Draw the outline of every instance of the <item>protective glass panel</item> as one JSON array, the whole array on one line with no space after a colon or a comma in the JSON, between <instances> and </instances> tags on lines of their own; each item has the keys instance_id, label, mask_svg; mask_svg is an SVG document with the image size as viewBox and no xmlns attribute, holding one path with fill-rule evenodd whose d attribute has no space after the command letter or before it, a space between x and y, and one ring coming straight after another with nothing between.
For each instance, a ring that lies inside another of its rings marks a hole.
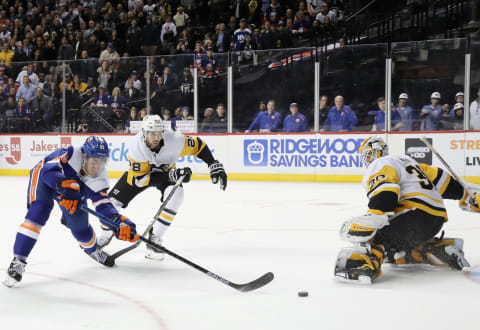
<instances>
[{"instance_id":1,"label":"protective glass panel","mask_svg":"<svg viewBox=\"0 0 480 330\"><path fill-rule=\"evenodd\" d=\"M214 53L209 50L204 54L194 54L194 65L198 70L198 115L199 119L198 128L198 132L211 133L223 133L227 132L227 110L228 88L227 76L228 54Z\"/></svg>"},{"instance_id":2,"label":"protective glass panel","mask_svg":"<svg viewBox=\"0 0 480 330\"><path fill-rule=\"evenodd\" d=\"M234 77L233 88L233 127L235 132L280 132L285 131L290 132L309 131L313 129L314 107L314 57L313 48L301 48L297 49L289 49L233 52L232 57Z\"/></svg>"},{"instance_id":3,"label":"protective glass panel","mask_svg":"<svg viewBox=\"0 0 480 330\"><path fill-rule=\"evenodd\" d=\"M77 79L82 87L83 92L72 91L67 100L67 120L69 127L73 127L73 132L80 133L101 133L124 132L128 130L130 113L136 117L146 115L146 92L145 85L146 57L125 58L113 57L96 59L78 60L69 62L74 74L73 80Z\"/></svg>"},{"instance_id":4,"label":"protective glass panel","mask_svg":"<svg viewBox=\"0 0 480 330\"><path fill-rule=\"evenodd\" d=\"M3 103L3 108L0 112L0 131L10 133L48 132L61 131L62 113L61 93L62 69L61 62L53 61L14 63L16 62L5 63L0 60L0 98Z\"/></svg>"},{"instance_id":5,"label":"protective glass panel","mask_svg":"<svg viewBox=\"0 0 480 330\"><path fill-rule=\"evenodd\" d=\"M160 115L162 119L166 121L165 125L183 132L193 132L193 74L193 55L176 55L174 56L160 56L150 58L150 94L151 113ZM180 112L183 108L184 117L183 119Z\"/></svg>"},{"instance_id":6,"label":"protective glass panel","mask_svg":"<svg viewBox=\"0 0 480 330\"><path fill-rule=\"evenodd\" d=\"M471 51L470 68L470 101L469 122L468 129L475 130L480 130L480 40L472 38L470 46Z\"/></svg>"},{"instance_id":7,"label":"protective glass panel","mask_svg":"<svg viewBox=\"0 0 480 330\"><path fill-rule=\"evenodd\" d=\"M464 58L467 44L466 39L448 39L446 40L436 40L412 42L392 43L391 47L392 57L392 92L391 99L395 106L392 110L392 130L415 131L463 130L463 108L464 78L465 63ZM453 109L458 102L457 110Z\"/></svg>"},{"instance_id":8,"label":"protective glass panel","mask_svg":"<svg viewBox=\"0 0 480 330\"><path fill-rule=\"evenodd\" d=\"M381 131L385 129L384 113L380 106L385 95L385 62L387 55L387 44L381 44L371 45L345 46L325 51L320 54L321 65L320 84L320 129L327 132L352 131L356 132L376 130Z\"/></svg>"}]
</instances>

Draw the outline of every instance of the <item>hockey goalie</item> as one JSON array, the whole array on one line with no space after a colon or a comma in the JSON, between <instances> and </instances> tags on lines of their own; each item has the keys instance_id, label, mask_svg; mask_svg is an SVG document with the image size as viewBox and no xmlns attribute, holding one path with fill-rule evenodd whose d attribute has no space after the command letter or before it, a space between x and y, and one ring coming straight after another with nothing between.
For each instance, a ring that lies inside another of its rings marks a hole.
<instances>
[{"instance_id":1,"label":"hockey goalie","mask_svg":"<svg viewBox=\"0 0 480 330\"><path fill-rule=\"evenodd\" d=\"M337 280L356 283L370 283L382 275L381 268L384 259L397 265L412 264L425 264L459 270L469 266L463 251L463 240L459 238L444 238L443 233L436 237L441 231L443 225L448 219L443 199L459 200L459 206L464 210L479 212L480 195L469 196L463 186L444 170L418 162L406 155L389 155L387 146L381 137L373 136L364 140L359 149L361 160L367 170L362 182L366 190L368 199L368 211L363 215L354 217L343 223L339 233L342 239L353 243L352 247L342 249L337 256L334 274Z\"/></svg>"}]
</instances>

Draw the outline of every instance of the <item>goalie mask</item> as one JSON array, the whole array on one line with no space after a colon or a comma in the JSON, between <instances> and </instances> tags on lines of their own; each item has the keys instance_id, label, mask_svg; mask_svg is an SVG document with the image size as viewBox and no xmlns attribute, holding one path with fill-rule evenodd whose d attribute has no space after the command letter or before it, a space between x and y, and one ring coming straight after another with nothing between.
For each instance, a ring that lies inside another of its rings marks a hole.
<instances>
[{"instance_id":1,"label":"goalie mask","mask_svg":"<svg viewBox=\"0 0 480 330\"><path fill-rule=\"evenodd\" d=\"M373 136L369 137L363 141L359 149L359 152L362 164L367 167L371 163L375 160L384 156L388 155L388 147L381 136Z\"/></svg>"}]
</instances>

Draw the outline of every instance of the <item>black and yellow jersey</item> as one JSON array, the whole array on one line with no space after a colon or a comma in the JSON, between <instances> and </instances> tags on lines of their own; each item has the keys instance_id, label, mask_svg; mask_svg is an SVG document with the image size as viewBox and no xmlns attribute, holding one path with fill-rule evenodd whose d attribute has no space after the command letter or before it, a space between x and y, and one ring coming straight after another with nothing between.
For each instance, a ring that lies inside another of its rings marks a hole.
<instances>
[{"instance_id":1,"label":"black and yellow jersey","mask_svg":"<svg viewBox=\"0 0 480 330\"><path fill-rule=\"evenodd\" d=\"M157 171L163 171L167 172L169 169L174 168L179 157L190 155L197 156L203 160L209 165L214 161L213 157L208 147L200 138L192 136L184 135L179 132L169 130L165 130L163 134L163 138L161 142L161 148L157 151L153 151L147 146L142 132L135 135L128 147L127 155L129 162L129 166L127 180L128 184L140 187L148 186L150 179L150 173L154 167Z\"/></svg>"},{"instance_id":2,"label":"black and yellow jersey","mask_svg":"<svg viewBox=\"0 0 480 330\"><path fill-rule=\"evenodd\" d=\"M446 172L439 168L424 164L420 164L410 157L401 155L390 155L377 159L368 166L367 171L363 179L363 186L366 188L370 211L375 213L388 212L400 213L410 209L420 209L430 214L448 219L443 199L461 199L463 195L463 189L460 184Z\"/></svg>"}]
</instances>

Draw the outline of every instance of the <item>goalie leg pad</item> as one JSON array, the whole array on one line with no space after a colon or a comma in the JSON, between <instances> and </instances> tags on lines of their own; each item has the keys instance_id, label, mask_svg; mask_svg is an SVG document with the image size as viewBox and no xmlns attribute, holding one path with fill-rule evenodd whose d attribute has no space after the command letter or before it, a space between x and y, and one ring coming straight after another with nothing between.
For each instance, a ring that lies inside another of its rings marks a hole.
<instances>
[{"instance_id":1,"label":"goalie leg pad","mask_svg":"<svg viewBox=\"0 0 480 330\"><path fill-rule=\"evenodd\" d=\"M341 250L337 256L334 274L336 280L345 282L363 284L371 284L373 280L381 276L381 265L383 262L384 251L383 246L366 244Z\"/></svg>"},{"instance_id":2,"label":"goalie leg pad","mask_svg":"<svg viewBox=\"0 0 480 330\"><path fill-rule=\"evenodd\" d=\"M464 256L463 247L463 239L457 238L442 238L444 239L434 238L408 252L400 252L395 254L395 262L398 264L426 264L438 267L448 267L457 270L461 270L465 267L471 266Z\"/></svg>"}]
</instances>

